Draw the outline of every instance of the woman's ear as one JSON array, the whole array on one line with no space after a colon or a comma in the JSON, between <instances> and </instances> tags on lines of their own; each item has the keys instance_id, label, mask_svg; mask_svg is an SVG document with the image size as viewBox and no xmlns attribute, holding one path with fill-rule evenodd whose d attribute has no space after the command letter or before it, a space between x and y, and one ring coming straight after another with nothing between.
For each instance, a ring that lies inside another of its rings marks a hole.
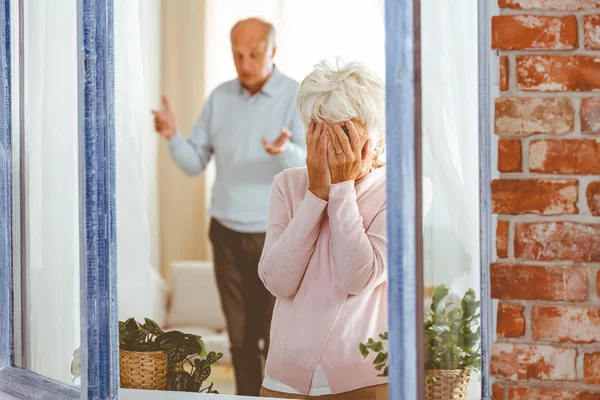
<instances>
[{"instance_id":1,"label":"woman's ear","mask_svg":"<svg viewBox=\"0 0 600 400\"><path fill-rule=\"evenodd\" d=\"M361 154L361 160L364 161L368 158L372 150L372 141L370 138L366 140L363 146Z\"/></svg>"}]
</instances>

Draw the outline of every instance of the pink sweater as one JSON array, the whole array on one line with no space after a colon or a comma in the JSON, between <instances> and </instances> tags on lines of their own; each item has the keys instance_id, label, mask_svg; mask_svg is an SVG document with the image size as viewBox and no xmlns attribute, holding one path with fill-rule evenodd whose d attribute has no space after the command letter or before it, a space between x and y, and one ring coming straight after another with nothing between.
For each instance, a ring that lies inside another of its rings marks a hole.
<instances>
[{"instance_id":1,"label":"pink sweater","mask_svg":"<svg viewBox=\"0 0 600 400\"><path fill-rule=\"evenodd\" d=\"M313 374L318 364L323 368L333 395L387 382L387 378L378 377L371 358L363 360L358 344L387 330L387 243L386 220L386 174L383 166L355 184L352 180L331 186L328 203L318 198L308 191L308 176L306 168L287 169L275 177L270 199L269 218L265 245L259 265L259 275L268 290L277 298L272 322L270 347L266 367L266 374L308 396Z\"/></svg>"}]
</instances>

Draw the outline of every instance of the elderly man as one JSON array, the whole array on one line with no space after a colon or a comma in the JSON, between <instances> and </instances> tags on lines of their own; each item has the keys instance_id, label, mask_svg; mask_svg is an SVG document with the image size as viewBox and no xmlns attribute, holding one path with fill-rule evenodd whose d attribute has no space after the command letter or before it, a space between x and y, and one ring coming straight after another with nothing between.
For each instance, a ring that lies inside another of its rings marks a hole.
<instances>
[{"instance_id":1,"label":"elderly man","mask_svg":"<svg viewBox=\"0 0 600 400\"><path fill-rule=\"evenodd\" d=\"M275 32L272 25L259 19L253 18L240 21L231 29L232 52L238 78L222 84L211 93L189 137L185 139L177 130L174 114L166 98L163 99L164 110L154 111L156 131L169 141L169 148L172 159L188 175L202 174L214 153L216 164L216 179L212 193L210 238L213 246L216 278L227 322L238 394L259 396L262 378L262 362L268 350L269 332L274 300L258 277L257 269L264 243L267 224L269 196L273 177L284 169L305 165L306 151L304 128L295 105L295 97L299 87L299 83L282 74L274 64L275 46ZM259 346L260 338L264 340L262 354Z\"/></svg>"}]
</instances>

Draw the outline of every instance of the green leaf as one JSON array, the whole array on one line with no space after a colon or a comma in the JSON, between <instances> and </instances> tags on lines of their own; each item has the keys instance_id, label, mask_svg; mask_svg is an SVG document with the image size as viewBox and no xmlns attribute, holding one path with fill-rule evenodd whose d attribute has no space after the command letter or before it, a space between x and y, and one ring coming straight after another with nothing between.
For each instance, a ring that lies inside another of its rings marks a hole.
<instances>
[{"instance_id":1,"label":"green leaf","mask_svg":"<svg viewBox=\"0 0 600 400\"><path fill-rule=\"evenodd\" d=\"M131 332L134 331L138 331L139 329L138 325L134 318L130 318L126 320L124 324L125 324L126 330Z\"/></svg>"},{"instance_id":2,"label":"green leaf","mask_svg":"<svg viewBox=\"0 0 600 400\"><path fill-rule=\"evenodd\" d=\"M446 297L447 297L450 291L444 284L437 286L434 291L434 293L432 297L431 310L432 312L436 313L441 311L440 306L444 306L443 302L441 301Z\"/></svg>"},{"instance_id":3,"label":"green leaf","mask_svg":"<svg viewBox=\"0 0 600 400\"><path fill-rule=\"evenodd\" d=\"M198 356L202 357L203 358L207 356L207 352L205 344L201 338L200 336L195 336L195 340L196 340L200 348L200 351L197 352Z\"/></svg>"},{"instance_id":4,"label":"green leaf","mask_svg":"<svg viewBox=\"0 0 600 400\"><path fill-rule=\"evenodd\" d=\"M148 318L145 318L145 325L148 331L152 334L156 336L158 336L164 334L164 333L156 322Z\"/></svg>"},{"instance_id":5,"label":"green leaf","mask_svg":"<svg viewBox=\"0 0 600 400\"><path fill-rule=\"evenodd\" d=\"M169 349L177 346L175 339L169 338L162 340L159 343L157 340L157 345L164 349Z\"/></svg>"},{"instance_id":6,"label":"green leaf","mask_svg":"<svg viewBox=\"0 0 600 400\"><path fill-rule=\"evenodd\" d=\"M206 381L209 377L211 373L211 369L210 365L206 365L199 373L199 379L202 381Z\"/></svg>"},{"instance_id":7,"label":"green leaf","mask_svg":"<svg viewBox=\"0 0 600 400\"><path fill-rule=\"evenodd\" d=\"M183 347L186 347L188 355L196 355L201 352L201 347L197 340L194 338L190 336L191 337L186 337L178 343Z\"/></svg>"},{"instance_id":8,"label":"green leaf","mask_svg":"<svg viewBox=\"0 0 600 400\"><path fill-rule=\"evenodd\" d=\"M203 375L203 369L205 368L197 368L194 372L193 377L194 381L199 384L201 385L208 377Z\"/></svg>"},{"instance_id":9,"label":"green leaf","mask_svg":"<svg viewBox=\"0 0 600 400\"><path fill-rule=\"evenodd\" d=\"M190 375L185 371L176 371L173 375L169 381L170 385L170 389L174 391L188 391L191 382L193 381Z\"/></svg>"},{"instance_id":10,"label":"green leaf","mask_svg":"<svg viewBox=\"0 0 600 400\"><path fill-rule=\"evenodd\" d=\"M172 365L177 364L182 362L187 358L188 354L187 348L184 346L174 346L169 349L168 354L168 361L169 365Z\"/></svg>"},{"instance_id":11,"label":"green leaf","mask_svg":"<svg viewBox=\"0 0 600 400\"><path fill-rule=\"evenodd\" d=\"M119 335L120 335L124 334L127 330L125 323L126 322L119 321Z\"/></svg>"},{"instance_id":12,"label":"green leaf","mask_svg":"<svg viewBox=\"0 0 600 400\"><path fill-rule=\"evenodd\" d=\"M365 344L361 343L360 342L359 347L360 351L363 358L367 358L369 354L369 351Z\"/></svg>"},{"instance_id":13,"label":"green leaf","mask_svg":"<svg viewBox=\"0 0 600 400\"><path fill-rule=\"evenodd\" d=\"M374 364L379 364L384 363L387 359L387 353L379 353L375 359L373 363Z\"/></svg>"},{"instance_id":14,"label":"green leaf","mask_svg":"<svg viewBox=\"0 0 600 400\"><path fill-rule=\"evenodd\" d=\"M476 295L474 289L469 289L465 294L461 302L461 306L463 313L464 318L467 318L475 314L478 307L479 307L479 303L476 299Z\"/></svg>"},{"instance_id":15,"label":"green leaf","mask_svg":"<svg viewBox=\"0 0 600 400\"><path fill-rule=\"evenodd\" d=\"M380 339L383 340L388 340L388 333L387 331L379 335Z\"/></svg>"},{"instance_id":16,"label":"green leaf","mask_svg":"<svg viewBox=\"0 0 600 400\"><path fill-rule=\"evenodd\" d=\"M207 355L206 360L206 362L210 365L215 363L223 357L223 354L221 353L211 352Z\"/></svg>"},{"instance_id":17,"label":"green leaf","mask_svg":"<svg viewBox=\"0 0 600 400\"><path fill-rule=\"evenodd\" d=\"M203 369L206 364L205 360L198 359L194 359L193 362L194 362L194 366L198 369Z\"/></svg>"}]
</instances>

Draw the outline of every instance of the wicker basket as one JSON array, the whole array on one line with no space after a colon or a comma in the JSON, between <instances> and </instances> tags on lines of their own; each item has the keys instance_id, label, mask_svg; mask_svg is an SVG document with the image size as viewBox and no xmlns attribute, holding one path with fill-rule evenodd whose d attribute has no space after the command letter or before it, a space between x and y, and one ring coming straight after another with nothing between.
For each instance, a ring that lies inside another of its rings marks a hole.
<instances>
[{"instance_id":1,"label":"wicker basket","mask_svg":"<svg viewBox=\"0 0 600 400\"><path fill-rule=\"evenodd\" d=\"M168 352L164 351L139 352L120 350L120 384L122 388L144 389L155 390L166 390L166 377L168 369Z\"/></svg>"},{"instance_id":2,"label":"wicker basket","mask_svg":"<svg viewBox=\"0 0 600 400\"><path fill-rule=\"evenodd\" d=\"M426 373L426 400L466 400L467 390L470 379L470 370L428 370Z\"/></svg>"}]
</instances>

